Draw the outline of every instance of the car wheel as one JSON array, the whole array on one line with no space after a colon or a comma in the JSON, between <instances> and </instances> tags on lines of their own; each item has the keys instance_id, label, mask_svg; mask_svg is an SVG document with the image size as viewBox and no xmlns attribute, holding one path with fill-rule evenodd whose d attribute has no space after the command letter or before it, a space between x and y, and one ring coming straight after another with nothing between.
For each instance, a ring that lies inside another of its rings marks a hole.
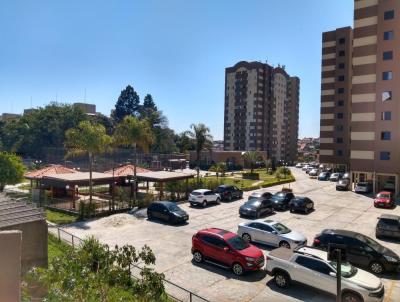
<instances>
[{"instance_id":1,"label":"car wheel","mask_svg":"<svg viewBox=\"0 0 400 302\"><path fill-rule=\"evenodd\" d=\"M147 214L148 220L152 220L153 218L152 214L150 213Z\"/></svg>"},{"instance_id":2,"label":"car wheel","mask_svg":"<svg viewBox=\"0 0 400 302\"><path fill-rule=\"evenodd\" d=\"M382 274L384 272L384 268L382 264L380 262L374 261L370 263L369 267L370 271L376 274Z\"/></svg>"},{"instance_id":3,"label":"car wheel","mask_svg":"<svg viewBox=\"0 0 400 302\"><path fill-rule=\"evenodd\" d=\"M232 194L228 195L227 199L228 201L232 201L232 195L230 195Z\"/></svg>"},{"instance_id":4,"label":"car wheel","mask_svg":"<svg viewBox=\"0 0 400 302\"><path fill-rule=\"evenodd\" d=\"M249 234L245 233L242 235L243 240L249 243L251 242L251 236Z\"/></svg>"},{"instance_id":5,"label":"car wheel","mask_svg":"<svg viewBox=\"0 0 400 302\"><path fill-rule=\"evenodd\" d=\"M307 214L309 213L309 209L307 207L304 209L304 213Z\"/></svg>"},{"instance_id":6,"label":"car wheel","mask_svg":"<svg viewBox=\"0 0 400 302\"><path fill-rule=\"evenodd\" d=\"M364 301L360 298L360 296L354 293L350 292L346 292L342 294L342 302L360 302Z\"/></svg>"},{"instance_id":7,"label":"car wheel","mask_svg":"<svg viewBox=\"0 0 400 302\"><path fill-rule=\"evenodd\" d=\"M207 202L205 199L202 204L202 206L203 208L207 206Z\"/></svg>"},{"instance_id":8,"label":"car wheel","mask_svg":"<svg viewBox=\"0 0 400 302\"><path fill-rule=\"evenodd\" d=\"M275 284L280 288L287 288L290 284L290 278L287 273L279 271L275 273L274 278Z\"/></svg>"},{"instance_id":9,"label":"car wheel","mask_svg":"<svg viewBox=\"0 0 400 302\"><path fill-rule=\"evenodd\" d=\"M193 255L193 259L196 263L200 263L203 262L203 256L199 251L195 251Z\"/></svg>"},{"instance_id":10,"label":"car wheel","mask_svg":"<svg viewBox=\"0 0 400 302\"><path fill-rule=\"evenodd\" d=\"M238 263L234 263L232 267L232 271L233 271L235 275L239 276L243 275L244 270L243 269L242 265Z\"/></svg>"},{"instance_id":11,"label":"car wheel","mask_svg":"<svg viewBox=\"0 0 400 302\"><path fill-rule=\"evenodd\" d=\"M290 207L290 212L293 213L294 211L294 207Z\"/></svg>"},{"instance_id":12,"label":"car wheel","mask_svg":"<svg viewBox=\"0 0 400 302\"><path fill-rule=\"evenodd\" d=\"M220 204L220 198L217 198L216 200L216 204Z\"/></svg>"},{"instance_id":13,"label":"car wheel","mask_svg":"<svg viewBox=\"0 0 400 302\"><path fill-rule=\"evenodd\" d=\"M284 247L290 249L290 244L289 243L285 241L282 241L279 243L279 247Z\"/></svg>"}]
</instances>

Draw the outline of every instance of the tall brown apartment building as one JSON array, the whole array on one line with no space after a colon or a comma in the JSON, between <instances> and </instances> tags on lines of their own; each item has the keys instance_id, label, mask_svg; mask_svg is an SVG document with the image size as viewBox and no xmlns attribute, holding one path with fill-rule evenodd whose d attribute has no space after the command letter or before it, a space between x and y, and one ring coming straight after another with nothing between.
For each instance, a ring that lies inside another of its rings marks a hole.
<instances>
[{"instance_id":1,"label":"tall brown apartment building","mask_svg":"<svg viewBox=\"0 0 400 302\"><path fill-rule=\"evenodd\" d=\"M290 77L282 66L275 67L259 62L249 62L241 61L232 67L226 68L225 77L224 149L228 150L255 150L266 151L269 158L273 158L277 161L292 162L296 160L297 154L298 121L299 113L299 88L300 82L299 77Z\"/></svg>"},{"instance_id":2,"label":"tall brown apartment building","mask_svg":"<svg viewBox=\"0 0 400 302\"><path fill-rule=\"evenodd\" d=\"M354 25L351 52L351 82L348 78L346 85L351 88L349 103L342 115L347 114L349 126L344 129L349 139L349 153L345 153L343 160L339 159L335 150L339 150L340 145L337 141L328 139L337 135L336 130L330 134L327 121L325 114L329 114L326 108L326 87L322 86L321 95L321 139L325 137L325 143L321 147L320 159L321 163L337 165L347 165L352 174L352 181L368 181L372 183L375 192L382 190L394 190L399 194L400 158L400 103L396 100L400 99L400 0L354 0ZM323 43L333 40L332 32L323 33ZM334 114L331 124L336 124L340 123L338 116ZM324 57L322 63L322 76L323 82L326 77L324 73ZM334 85L339 85L338 78L335 78ZM333 110L338 110L337 103ZM346 142L342 146L345 151ZM337 29L336 34L343 29Z\"/></svg>"}]
</instances>

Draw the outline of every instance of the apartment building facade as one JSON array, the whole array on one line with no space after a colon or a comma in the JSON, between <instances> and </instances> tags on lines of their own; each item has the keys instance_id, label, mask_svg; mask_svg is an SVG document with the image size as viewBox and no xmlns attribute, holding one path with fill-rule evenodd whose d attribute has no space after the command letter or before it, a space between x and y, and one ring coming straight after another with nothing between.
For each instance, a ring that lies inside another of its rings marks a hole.
<instances>
[{"instance_id":1,"label":"apartment building facade","mask_svg":"<svg viewBox=\"0 0 400 302\"><path fill-rule=\"evenodd\" d=\"M352 37L353 33L351 27L346 27L323 33L322 38L322 61L321 84L321 107L320 130L320 162L328 165L336 169L346 171L349 169L350 141L351 95L352 55Z\"/></svg>"},{"instance_id":2,"label":"apartment building facade","mask_svg":"<svg viewBox=\"0 0 400 302\"><path fill-rule=\"evenodd\" d=\"M269 158L273 158L277 161L292 162L296 160L297 154L298 121L299 113L299 90L300 82L299 77L290 77L282 66L275 67L259 62L248 62L242 61L226 69L225 76L225 100L224 123L224 149L228 151L243 150L241 151L254 150L266 151Z\"/></svg>"},{"instance_id":3,"label":"apartment building facade","mask_svg":"<svg viewBox=\"0 0 400 302\"><path fill-rule=\"evenodd\" d=\"M397 101L400 95L400 0L354 0L354 21L351 56L351 80L346 84L351 87L350 102L348 109L350 120L348 131L350 138L349 155L344 157L341 163L349 165L353 182L362 181L372 182L375 193L381 190L393 190L398 194L400 190L399 178L400 174L400 105ZM334 141L330 144L324 144L320 158L320 162L329 164L331 157L322 154L332 154L328 150L334 150L338 148L338 143ZM325 113L323 95L325 91L321 89L321 137L327 137L323 112ZM332 123L339 123L335 115Z\"/></svg>"}]
</instances>

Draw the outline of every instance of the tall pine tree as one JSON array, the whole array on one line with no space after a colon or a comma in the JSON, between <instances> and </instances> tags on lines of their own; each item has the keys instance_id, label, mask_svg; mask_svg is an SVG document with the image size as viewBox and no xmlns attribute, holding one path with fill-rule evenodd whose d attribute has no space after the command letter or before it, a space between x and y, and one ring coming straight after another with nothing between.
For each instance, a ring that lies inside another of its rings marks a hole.
<instances>
[{"instance_id":1,"label":"tall pine tree","mask_svg":"<svg viewBox=\"0 0 400 302\"><path fill-rule=\"evenodd\" d=\"M125 116L138 116L140 107L140 100L139 96L132 86L128 85L124 90L122 90L117 102L115 106L115 109L112 114L113 119L118 123L122 121Z\"/></svg>"}]
</instances>

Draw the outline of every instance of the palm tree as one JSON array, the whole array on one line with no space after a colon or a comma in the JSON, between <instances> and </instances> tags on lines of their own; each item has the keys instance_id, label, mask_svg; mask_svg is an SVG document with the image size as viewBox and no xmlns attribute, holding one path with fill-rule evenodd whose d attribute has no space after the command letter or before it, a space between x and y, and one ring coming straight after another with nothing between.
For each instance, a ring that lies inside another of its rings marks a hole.
<instances>
[{"instance_id":1,"label":"palm tree","mask_svg":"<svg viewBox=\"0 0 400 302\"><path fill-rule=\"evenodd\" d=\"M261 156L258 151L248 151L244 153L243 156L246 162L250 165L251 173L252 175L254 168L254 167L259 160L260 162Z\"/></svg>"},{"instance_id":2,"label":"palm tree","mask_svg":"<svg viewBox=\"0 0 400 302\"><path fill-rule=\"evenodd\" d=\"M191 138L194 139L195 143L196 155L196 160L197 164L199 164L200 156L201 151L205 148L211 148L213 138L208 127L201 123L197 124L193 124L189 127L194 130L192 131L188 131L184 132Z\"/></svg>"},{"instance_id":3,"label":"palm tree","mask_svg":"<svg viewBox=\"0 0 400 302\"><path fill-rule=\"evenodd\" d=\"M130 147L134 148L134 199L136 202L136 189L137 159L137 148L139 148L144 152L148 152L150 147L154 140L154 135L149 124L147 120L140 120L133 116L126 116L121 123L118 124L114 133L114 140L116 145Z\"/></svg>"},{"instance_id":4,"label":"palm tree","mask_svg":"<svg viewBox=\"0 0 400 302\"><path fill-rule=\"evenodd\" d=\"M218 181L219 173L221 173L223 177L226 171L227 167L225 162L220 162L216 164L212 166L211 166L209 170L213 172L216 172L217 179Z\"/></svg>"},{"instance_id":5,"label":"palm tree","mask_svg":"<svg viewBox=\"0 0 400 302\"><path fill-rule=\"evenodd\" d=\"M75 128L71 128L66 131L66 137L65 146L68 150L66 157L84 155L88 155L89 165L89 197L90 209L92 202L92 177L94 157L99 154L105 153L111 149L111 137L106 134L106 130L103 125L91 123L90 121L83 121Z\"/></svg>"}]
</instances>

